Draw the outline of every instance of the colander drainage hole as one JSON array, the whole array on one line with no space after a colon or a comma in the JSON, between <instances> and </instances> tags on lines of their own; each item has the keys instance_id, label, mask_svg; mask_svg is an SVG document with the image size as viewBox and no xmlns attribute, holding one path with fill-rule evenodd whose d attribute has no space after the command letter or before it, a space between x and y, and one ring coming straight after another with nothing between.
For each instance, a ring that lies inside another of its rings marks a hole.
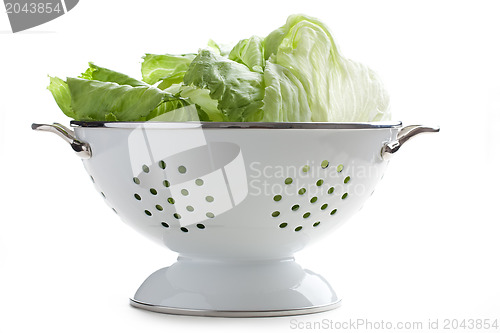
<instances>
[{"instance_id":1,"label":"colander drainage hole","mask_svg":"<svg viewBox=\"0 0 500 333\"><path fill-rule=\"evenodd\" d=\"M317 197L312 197L310 200L311 203L315 203L318 199Z\"/></svg>"},{"instance_id":2,"label":"colander drainage hole","mask_svg":"<svg viewBox=\"0 0 500 333\"><path fill-rule=\"evenodd\" d=\"M303 218L305 219L310 217L311 213L309 212L307 212L303 214Z\"/></svg>"},{"instance_id":3,"label":"colander drainage hole","mask_svg":"<svg viewBox=\"0 0 500 333\"><path fill-rule=\"evenodd\" d=\"M313 226L314 227L318 227L316 226L320 225L320 221L318 221L314 223Z\"/></svg>"},{"instance_id":4,"label":"colander drainage hole","mask_svg":"<svg viewBox=\"0 0 500 333\"><path fill-rule=\"evenodd\" d=\"M175 200L171 197L170 196L167 200L167 202L171 204L175 204Z\"/></svg>"},{"instance_id":5,"label":"colander drainage hole","mask_svg":"<svg viewBox=\"0 0 500 333\"><path fill-rule=\"evenodd\" d=\"M292 211L297 211L300 207L297 203L295 206L294 204L291 208Z\"/></svg>"},{"instance_id":6,"label":"colander drainage hole","mask_svg":"<svg viewBox=\"0 0 500 333\"><path fill-rule=\"evenodd\" d=\"M184 232L188 232L188 229L184 227L181 227L180 230Z\"/></svg>"},{"instance_id":7,"label":"colander drainage hole","mask_svg":"<svg viewBox=\"0 0 500 333\"><path fill-rule=\"evenodd\" d=\"M328 206L328 204L326 203L321 206L321 210L325 210Z\"/></svg>"},{"instance_id":8,"label":"colander drainage hole","mask_svg":"<svg viewBox=\"0 0 500 333\"><path fill-rule=\"evenodd\" d=\"M150 192L152 195L157 195L158 193L156 189L152 188L151 187Z\"/></svg>"},{"instance_id":9,"label":"colander drainage hole","mask_svg":"<svg viewBox=\"0 0 500 333\"><path fill-rule=\"evenodd\" d=\"M205 225L201 224L197 224L197 228L201 229L205 229Z\"/></svg>"},{"instance_id":10,"label":"colander drainage hole","mask_svg":"<svg viewBox=\"0 0 500 333\"><path fill-rule=\"evenodd\" d=\"M115 208L112 208L113 212L114 211L117 215L118 213Z\"/></svg>"},{"instance_id":11,"label":"colander drainage hole","mask_svg":"<svg viewBox=\"0 0 500 333\"><path fill-rule=\"evenodd\" d=\"M205 198L207 202L213 202L214 201L214 197L210 196L206 196L206 198Z\"/></svg>"},{"instance_id":12,"label":"colander drainage hole","mask_svg":"<svg viewBox=\"0 0 500 333\"><path fill-rule=\"evenodd\" d=\"M337 209L333 209L330 213L330 215L334 215L337 211Z\"/></svg>"},{"instance_id":13,"label":"colander drainage hole","mask_svg":"<svg viewBox=\"0 0 500 333\"><path fill-rule=\"evenodd\" d=\"M321 166L324 170L325 169L329 166L329 162L327 160L323 160L325 161L322 161Z\"/></svg>"},{"instance_id":14,"label":"colander drainage hole","mask_svg":"<svg viewBox=\"0 0 500 333\"><path fill-rule=\"evenodd\" d=\"M168 188L169 186L170 188L170 182L166 180L164 180L163 183L164 186Z\"/></svg>"},{"instance_id":15,"label":"colander drainage hole","mask_svg":"<svg viewBox=\"0 0 500 333\"><path fill-rule=\"evenodd\" d=\"M340 172L338 173L342 172L343 168L344 170L344 166L341 164L337 166L337 172Z\"/></svg>"},{"instance_id":16,"label":"colander drainage hole","mask_svg":"<svg viewBox=\"0 0 500 333\"><path fill-rule=\"evenodd\" d=\"M163 207L160 205L156 205L155 208L159 211L163 211Z\"/></svg>"},{"instance_id":17,"label":"colander drainage hole","mask_svg":"<svg viewBox=\"0 0 500 333\"><path fill-rule=\"evenodd\" d=\"M106 196L102 191L101 194L103 197L104 198L106 199Z\"/></svg>"},{"instance_id":18,"label":"colander drainage hole","mask_svg":"<svg viewBox=\"0 0 500 333\"><path fill-rule=\"evenodd\" d=\"M90 175L90 180L91 178L92 183L95 183L95 181L93 177L93 176Z\"/></svg>"},{"instance_id":19,"label":"colander drainage hole","mask_svg":"<svg viewBox=\"0 0 500 333\"><path fill-rule=\"evenodd\" d=\"M162 159L158 164L161 169L165 169L166 168L166 164Z\"/></svg>"},{"instance_id":20,"label":"colander drainage hole","mask_svg":"<svg viewBox=\"0 0 500 333\"><path fill-rule=\"evenodd\" d=\"M150 170L148 166L147 165L143 165L142 168L142 169L145 173L149 173Z\"/></svg>"},{"instance_id":21,"label":"colander drainage hole","mask_svg":"<svg viewBox=\"0 0 500 333\"><path fill-rule=\"evenodd\" d=\"M187 211L192 212L194 211L194 208L191 206L187 206L186 209Z\"/></svg>"},{"instance_id":22,"label":"colander drainage hole","mask_svg":"<svg viewBox=\"0 0 500 333\"><path fill-rule=\"evenodd\" d=\"M296 232L297 232L301 230L302 230L302 226L299 226L294 229Z\"/></svg>"},{"instance_id":23,"label":"colander drainage hole","mask_svg":"<svg viewBox=\"0 0 500 333\"><path fill-rule=\"evenodd\" d=\"M201 186L205 183L204 182L202 179L196 179L195 182L196 185Z\"/></svg>"},{"instance_id":24,"label":"colander drainage hole","mask_svg":"<svg viewBox=\"0 0 500 333\"><path fill-rule=\"evenodd\" d=\"M303 172L306 173L310 170L310 167L307 165L305 165L302 169Z\"/></svg>"},{"instance_id":25,"label":"colander drainage hole","mask_svg":"<svg viewBox=\"0 0 500 333\"><path fill-rule=\"evenodd\" d=\"M147 216L152 216L152 213L148 210L146 210L144 211Z\"/></svg>"},{"instance_id":26,"label":"colander drainage hole","mask_svg":"<svg viewBox=\"0 0 500 333\"><path fill-rule=\"evenodd\" d=\"M348 176L344 179L344 183L347 184L350 180L350 176Z\"/></svg>"},{"instance_id":27,"label":"colander drainage hole","mask_svg":"<svg viewBox=\"0 0 500 333\"><path fill-rule=\"evenodd\" d=\"M342 197L343 200L347 198L348 197L348 193L347 192L343 194Z\"/></svg>"},{"instance_id":28,"label":"colander drainage hole","mask_svg":"<svg viewBox=\"0 0 500 333\"><path fill-rule=\"evenodd\" d=\"M289 177L285 179L284 183L287 185L288 185L292 184L293 180L293 179Z\"/></svg>"},{"instance_id":29,"label":"colander drainage hole","mask_svg":"<svg viewBox=\"0 0 500 333\"><path fill-rule=\"evenodd\" d=\"M140 201L142 199L140 195L136 193L134 195L135 199L139 200Z\"/></svg>"},{"instance_id":30,"label":"colander drainage hole","mask_svg":"<svg viewBox=\"0 0 500 333\"><path fill-rule=\"evenodd\" d=\"M306 189L305 188L301 188L300 190L299 188L298 194L301 195L305 194L306 193Z\"/></svg>"},{"instance_id":31,"label":"colander drainage hole","mask_svg":"<svg viewBox=\"0 0 500 333\"><path fill-rule=\"evenodd\" d=\"M173 214L174 218L179 219L181 219L181 215L177 213L175 213Z\"/></svg>"},{"instance_id":32,"label":"colander drainage hole","mask_svg":"<svg viewBox=\"0 0 500 333\"><path fill-rule=\"evenodd\" d=\"M140 182L139 178L135 177L134 176L133 181L135 184L140 184Z\"/></svg>"},{"instance_id":33,"label":"colander drainage hole","mask_svg":"<svg viewBox=\"0 0 500 333\"><path fill-rule=\"evenodd\" d=\"M273 198L273 200L277 202L281 200L282 198L282 196L280 195L275 195Z\"/></svg>"},{"instance_id":34,"label":"colander drainage hole","mask_svg":"<svg viewBox=\"0 0 500 333\"><path fill-rule=\"evenodd\" d=\"M319 186L323 185L324 181L323 179L319 179L316 183L317 186Z\"/></svg>"},{"instance_id":35,"label":"colander drainage hole","mask_svg":"<svg viewBox=\"0 0 500 333\"><path fill-rule=\"evenodd\" d=\"M166 228L169 228L169 226L166 222L162 222L161 225Z\"/></svg>"},{"instance_id":36,"label":"colander drainage hole","mask_svg":"<svg viewBox=\"0 0 500 333\"><path fill-rule=\"evenodd\" d=\"M178 167L178 169L179 173L184 174L188 171L187 170L185 166L182 165Z\"/></svg>"},{"instance_id":37,"label":"colander drainage hole","mask_svg":"<svg viewBox=\"0 0 500 333\"><path fill-rule=\"evenodd\" d=\"M186 189L182 189L181 192L182 195L187 196L189 195L189 191Z\"/></svg>"},{"instance_id":38,"label":"colander drainage hole","mask_svg":"<svg viewBox=\"0 0 500 333\"><path fill-rule=\"evenodd\" d=\"M327 192L329 194L333 194L334 190L334 187L330 187Z\"/></svg>"},{"instance_id":39,"label":"colander drainage hole","mask_svg":"<svg viewBox=\"0 0 500 333\"><path fill-rule=\"evenodd\" d=\"M280 212L279 211L275 211L271 214L273 218L274 217L278 217L280 214Z\"/></svg>"},{"instance_id":40,"label":"colander drainage hole","mask_svg":"<svg viewBox=\"0 0 500 333\"><path fill-rule=\"evenodd\" d=\"M207 212L206 215L208 218L213 218L216 216L211 212Z\"/></svg>"},{"instance_id":41,"label":"colander drainage hole","mask_svg":"<svg viewBox=\"0 0 500 333\"><path fill-rule=\"evenodd\" d=\"M284 222L285 223L281 223L279 226L280 228L284 228L287 227L288 224Z\"/></svg>"}]
</instances>

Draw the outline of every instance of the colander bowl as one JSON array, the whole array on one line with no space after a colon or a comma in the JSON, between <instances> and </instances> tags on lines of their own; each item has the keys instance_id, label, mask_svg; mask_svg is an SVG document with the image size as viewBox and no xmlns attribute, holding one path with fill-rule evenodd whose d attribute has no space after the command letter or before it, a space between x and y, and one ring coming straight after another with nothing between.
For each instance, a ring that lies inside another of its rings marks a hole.
<instances>
[{"instance_id":1,"label":"colander bowl","mask_svg":"<svg viewBox=\"0 0 500 333\"><path fill-rule=\"evenodd\" d=\"M303 314L328 310L340 305L340 300L326 280L319 275L301 267L293 259L294 253L323 237L346 221L361 208L385 172L389 158L405 141L419 133L440 131L436 128L416 125L403 128L400 122L382 123L260 123L72 122L73 131L59 124L47 125L33 124L33 129L52 131L65 139L79 155L97 190L106 202L124 222L154 241L180 254L177 262L152 274L142 285L130 302L134 306L157 312L212 316L270 316Z\"/></svg>"}]
</instances>

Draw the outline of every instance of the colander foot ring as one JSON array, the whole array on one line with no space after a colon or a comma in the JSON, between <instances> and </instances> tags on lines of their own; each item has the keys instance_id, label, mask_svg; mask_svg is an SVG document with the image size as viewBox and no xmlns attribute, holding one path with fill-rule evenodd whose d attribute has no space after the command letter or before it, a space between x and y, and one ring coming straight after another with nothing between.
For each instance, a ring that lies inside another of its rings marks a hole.
<instances>
[{"instance_id":1,"label":"colander foot ring","mask_svg":"<svg viewBox=\"0 0 500 333\"><path fill-rule=\"evenodd\" d=\"M161 306L143 303L130 298L130 305L137 308L149 311L167 314L182 315L194 316L217 317L244 318L261 317L267 317L290 316L311 314L329 311L341 306L341 302L340 298L337 302L328 305L296 309L276 310L267 310L261 311L257 310L251 311L238 311L208 310L198 309L180 308Z\"/></svg>"},{"instance_id":2,"label":"colander foot ring","mask_svg":"<svg viewBox=\"0 0 500 333\"><path fill-rule=\"evenodd\" d=\"M341 305L341 301L329 284L323 277L300 266L291 258L276 260L228 261L202 260L179 258L175 264L157 271L148 277L130 300L130 304L134 307L150 311L170 314L202 316L231 317L258 317L287 316L317 313L333 309Z\"/></svg>"}]
</instances>

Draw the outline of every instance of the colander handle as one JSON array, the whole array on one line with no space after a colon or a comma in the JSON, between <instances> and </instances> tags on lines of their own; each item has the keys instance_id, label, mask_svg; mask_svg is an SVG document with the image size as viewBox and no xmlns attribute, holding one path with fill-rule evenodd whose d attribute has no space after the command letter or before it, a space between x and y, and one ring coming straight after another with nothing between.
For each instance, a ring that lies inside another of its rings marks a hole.
<instances>
[{"instance_id":1,"label":"colander handle","mask_svg":"<svg viewBox=\"0 0 500 333\"><path fill-rule=\"evenodd\" d=\"M399 131L396 140L386 143L382 148L381 153L381 157L385 160L389 160L395 152L397 152L402 145L410 139L415 136L424 133L428 133L439 132L441 128L437 127L429 127L421 125L411 125L403 128Z\"/></svg>"},{"instance_id":2,"label":"colander handle","mask_svg":"<svg viewBox=\"0 0 500 333\"><path fill-rule=\"evenodd\" d=\"M54 133L63 139L70 144L72 148L80 158L84 159L88 159L92 157L92 153L91 148L89 144L81 141L76 138L74 131L58 123L53 123L52 125L44 124L38 124L32 123L32 129L34 130L45 131Z\"/></svg>"}]
</instances>

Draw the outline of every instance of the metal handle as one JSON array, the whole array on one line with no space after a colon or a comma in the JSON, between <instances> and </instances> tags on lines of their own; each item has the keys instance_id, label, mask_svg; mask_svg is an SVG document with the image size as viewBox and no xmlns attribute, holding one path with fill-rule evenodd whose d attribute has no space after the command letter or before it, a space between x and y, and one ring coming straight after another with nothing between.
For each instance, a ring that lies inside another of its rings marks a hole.
<instances>
[{"instance_id":1,"label":"metal handle","mask_svg":"<svg viewBox=\"0 0 500 333\"><path fill-rule=\"evenodd\" d=\"M411 125L403 128L399 131L396 140L387 143L383 146L381 151L381 155L384 160L389 160L395 152L397 152L402 145L410 139L415 136L419 134L426 133L439 132L441 128L437 127L428 127L420 125Z\"/></svg>"},{"instance_id":2,"label":"metal handle","mask_svg":"<svg viewBox=\"0 0 500 333\"><path fill-rule=\"evenodd\" d=\"M74 131L58 123L53 123L52 125L44 124L38 124L32 123L32 129L35 130L45 131L54 133L63 139L70 144L72 148L80 158L84 159L88 159L92 157L92 153L91 148L89 144L81 141L76 138Z\"/></svg>"}]
</instances>

